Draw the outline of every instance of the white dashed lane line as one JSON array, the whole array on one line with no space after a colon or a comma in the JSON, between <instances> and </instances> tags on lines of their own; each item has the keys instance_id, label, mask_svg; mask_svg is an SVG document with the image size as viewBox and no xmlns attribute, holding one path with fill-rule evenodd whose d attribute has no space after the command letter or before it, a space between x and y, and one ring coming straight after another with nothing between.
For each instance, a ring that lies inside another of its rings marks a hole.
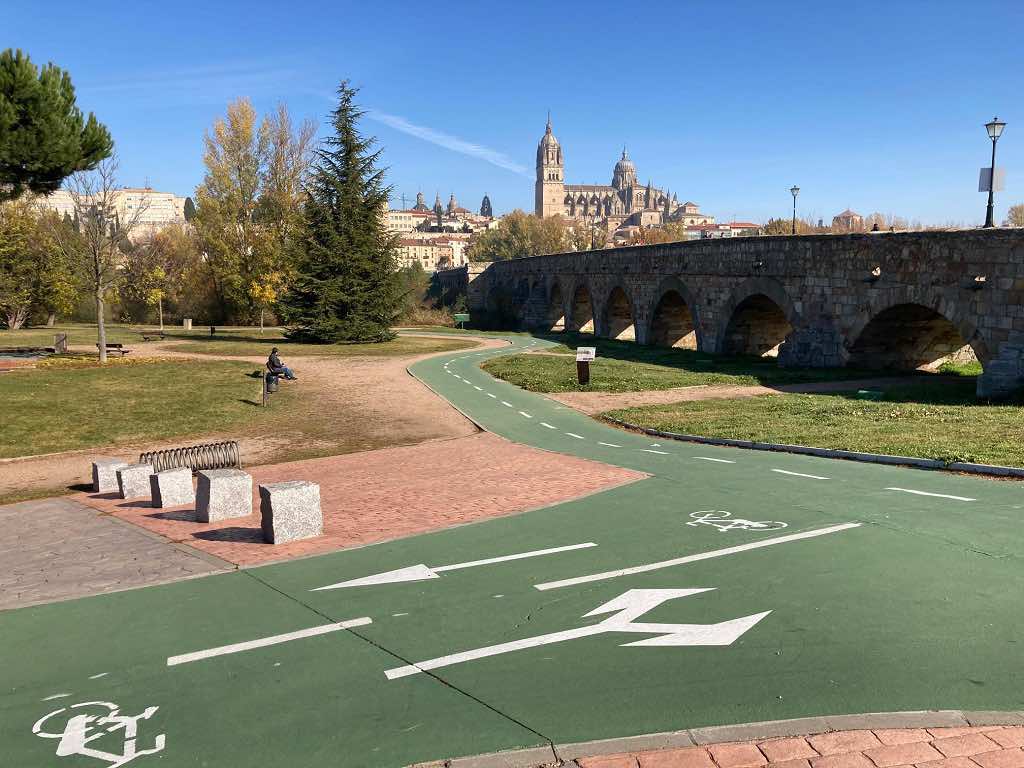
<instances>
[{"instance_id":1,"label":"white dashed lane line","mask_svg":"<svg viewBox=\"0 0 1024 768\"><path fill-rule=\"evenodd\" d=\"M531 419L534 417L528 413L523 411L519 411L519 414L525 417L526 418Z\"/></svg>"},{"instance_id":2,"label":"white dashed lane line","mask_svg":"<svg viewBox=\"0 0 1024 768\"><path fill-rule=\"evenodd\" d=\"M737 463L735 461L709 457L698 456L694 456L693 459L700 460L722 463L733 464Z\"/></svg>"},{"instance_id":3,"label":"white dashed lane line","mask_svg":"<svg viewBox=\"0 0 1024 768\"><path fill-rule=\"evenodd\" d=\"M474 388L478 391L483 391L481 386L474 385Z\"/></svg>"},{"instance_id":4,"label":"white dashed lane line","mask_svg":"<svg viewBox=\"0 0 1024 768\"><path fill-rule=\"evenodd\" d=\"M622 446L615 444L604 442L600 442L599 440L598 444L603 446L617 448L621 448Z\"/></svg>"},{"instance_id":5,"label":"white dashed lane line","mask_svg":"<svg viewBox=\"0 0 1024 768\"><path fill-rule=\"evenodd\" d=\"M894 491L924 496L943 498L967 502L977 501L973 498L952 495L928 492L902 488L893 487L889 487L884 490Z\"/></svg>"},{"instance_id":6,"label":"white dashed lane line","mask_svg":"<svg viewBox=\"0 0 1024 768\"><path fill-rule=\"evenodd\" d=\"M655 454L664 455L670 455L668 452L646 448L645 449L641 449L641 451Z\"/></svg>"},{"instance_id":7,"label":"white dashed lane line","mask_svg":"<svg viewBox=\"0 0 1024 768\"><path fill-rule=\"evenodd\" d=\"M486 393L488 397L495 398L496 400L496 396L494 394L487 392L489 393Z\"/></svg>"},{"instance_id":8,"label":"white dashed lane line","mask_svg":"<svg viewBox=\"0 0 1024 768\"><path fill-rule=\"evenodd\" d=\"M546 428L553 430L557 429L557 427L546 422L540 422L540 425Z\"/></svg>"},{"instance_id":9,"label":"white dashed lane line","mask_svg":"<svg viewBox=\"0 0 1024 768\"><path fill-rule=\"evenodd\" d=\"M573 433L569 432L565 432L565 434L571 437L582 440L585 439L583 436Z\"/></svg>"},{"instance_id":10,"label":"white dashed lane line","mask_svg":"<svg viewBox=\"0 0 1024 768\"><path fill-rule=\"evenodd\" d=\"M772 472L793 476L819 480L829 480L830 478L808 474L800 473L778 469L771 469Z\"/></svg>"},{"instance_id":11,"label":"white dashed lane line","mask_svg":"<svg viewBox=\"0 0 1024 768\"><path fill-rule=\"evenodd\" d=\"M512 408L513 407L515 407L512 404L506 401L501 401L501 402L504 406Z\"/></svg>"}]
</instances>

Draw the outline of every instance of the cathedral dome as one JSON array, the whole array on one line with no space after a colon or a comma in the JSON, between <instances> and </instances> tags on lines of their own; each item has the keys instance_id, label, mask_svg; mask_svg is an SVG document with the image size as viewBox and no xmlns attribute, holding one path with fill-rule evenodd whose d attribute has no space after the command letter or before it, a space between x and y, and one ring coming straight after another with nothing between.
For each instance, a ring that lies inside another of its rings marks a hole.
<instances>
[{"instance_id":1,"label":"cathedral dome","mask_svg":"<svg viewBox=\"0 0 1024 768\"><path fill-rule=\"evenodd\" d=\"M616 174L624 175L629 173L635 176L636 169L633 163L629 158L626 149L624 148L621 158L616 164L614 170Z\"/></svg>"}]
</instances>

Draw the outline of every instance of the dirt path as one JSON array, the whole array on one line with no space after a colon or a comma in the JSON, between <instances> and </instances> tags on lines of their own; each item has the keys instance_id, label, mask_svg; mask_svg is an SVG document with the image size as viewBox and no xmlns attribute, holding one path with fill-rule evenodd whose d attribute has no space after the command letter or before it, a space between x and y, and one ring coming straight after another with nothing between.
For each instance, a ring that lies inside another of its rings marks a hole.
<instances>
[{"instance_id":1,"label":"dirt path","mask_svg":"<svg viewBox=\"0 0 1024 768\"><path fill-rule=\"evenodd\" d=\"M300 376L299 382L281 384L296 388L307 405L296 422L269 433L264 430L240 428L229 433L210 433L157 442L101 447L44 456L0 460L0 498L46 491L57 493L87 480L93 456L111 456L135 461L141 452L197 443L224 440L238 440L245 466L420 443L429 440L443 440L475 434L477 427L406 372L407 365L438 353L423 355L392 357L289 357L288 362ZM262 357L224 357L189 353L174 349L175 342L154 342L140 348L137 357L220 359L252 362L255 371L266 362ZM503 346L502 341L471 339L480 343L480 348ZM254 381L254 398L260 385Z\"/></svg>"},{"instance_id":2,"label":"dirt path","mask_svg":"<svg viewBox=\"0 0 1024 768\"><path fill-rule=\"evenodd\" d=\"M838 392L919 383L923 380L920 376L911 376L782 385L771 387L759 385L700 385L660 390L622 393L602 392L551 393L546 396L589 415L601 413L616 409L715 399L729 399L788 393L819 393ZM926 380L952 381L961 379L957 377L934 377Z\"/></svg>"}]
</instances>

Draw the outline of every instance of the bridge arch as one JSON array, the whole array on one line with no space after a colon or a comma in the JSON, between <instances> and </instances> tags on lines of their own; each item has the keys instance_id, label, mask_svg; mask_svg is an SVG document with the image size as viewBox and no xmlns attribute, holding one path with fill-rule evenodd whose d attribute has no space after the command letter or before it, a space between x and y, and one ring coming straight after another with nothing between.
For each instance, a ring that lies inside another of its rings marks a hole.
<instances>
[{"instance_id":1,"label":"bridge arch","mask_svg":"<svg viewBox=\"0 0 1024 768\"><path fill-rule=\"evenodd\" d=\"M601 322L599 330L600 335L610 339L627 340L636 340L636 319L635 305L625 288L621 283L616 283L609 289L601 311Z\"/></svg>"},{"instance_id":2,"label":"bridge arch","mask_svg":"<svg viewBox=\"0 0 1024 768\"><path fill-rule=\"evenodd\" d=\"M793 330L801 325L800 317L782 284L773 279L760 277L746 280L734 290L721 315L723 324L719 333L717 349L726 354L778 357L782 346Z\"/></svg>"},{"instance_id":3,"label":"bridge arch","mask_svg":"<svg viewBox=\"0 0 1024 768\"><path fill-rule=\"evenodd\" d=\"M688 288L677 278L673 277L663 280L656 290L654 304L650 313L649 330L646 341L652 345L690 349L701 349L702 335L700 327L696 302Z\"/></svg>"},{"instance_id":4,"label":"bridge arch","mask_svg":"<svg viewBox=\"0 0 1024 768\"><path fill-rule=\"evenodd\" d=\"M864 368L936 370L947 359L962 362L977 360L984 368L992 358L991 350L976 325L953 306L946 307L939 295L923 296L911 289L890 293L885 299L877 302L860 315L848 334L845 343L848 352L847 365Z\"/></svg>"},{"instance_id":5,"label":"bridge arch","mask_svg":"<svg viewBox=\"0 0 1024 768\"><path fill-rule=\"evenodd\" d=\"M574 285L570 297L569 311L567 327L571 330L581 333L595 333L595 313L593 295L590 285L585 281L579 281Z\"/></svg>"},{"instance_id":6,"label":"bridge arch","mask_svg":"<svg viewBox=\"0 0 1024 768\"><path fill-rule=\"evenodd\" d=\"M546 299L547 312L544 331L561 332L567 330L567 317L565 295L562 289L561 282L558 278L553 278Z\"/></svg>"},{"instance_id":7,"label":"bridge arch","mask_svg":"<svg viewBox=\"0 0 1024 768\"><path fill-rule=\"evenodd\" d=\"M518 314L516 310L515 288L507 282L496 282L487 292L484 304L488 319L488 324L497 329L503 329L516 327L518 323Z\"/></svg>"}]
</instances>

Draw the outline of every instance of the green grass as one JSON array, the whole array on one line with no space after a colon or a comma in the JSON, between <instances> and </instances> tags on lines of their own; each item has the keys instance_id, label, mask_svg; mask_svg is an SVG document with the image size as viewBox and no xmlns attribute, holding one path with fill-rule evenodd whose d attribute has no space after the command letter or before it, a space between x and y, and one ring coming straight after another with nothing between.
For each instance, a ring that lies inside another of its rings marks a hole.
<instances>
[{"instance_id":1,"label":"green grass","mask_svg":"<svg viewBox=\"0 0 1024 768\"><path fill-rule=\"evenodd\" d=\"M214 337L197 335L187 336L176 334L174 338L181 338L183 342L170 347L178 351L221 356L258 357L268 356L272 348L277 346L284 361L293 356L330 356L343 357L366 356L394 356L422 354L463 349L473 346L473 342L457 340L422 338L411 336L401 336L386 342L367 344L308 344L292 342L284 339L279 330L269 331L262 337L251 329L242 329L238 331L219 334Z\"/></svg>"},{"instance_id":2,"label":"green grass","mask_svg":"<svg viewBox=\"0 0 1024 768\"><path fill-rule=\"evenodd\" d=\"M959 382L925 381L917 385L883 388L881 400L859 400L855 393L820 395L787 394L728 400L711 400L617 410L607 414L632 424L671 432L936 459L948 462L959 461L1024 467L1024 400L1005 404L988 404L976 402L974 380Z\"/></svg>"},{"instance_id":3,"label":"green grass","mask_svg":"<svg viewBox=\"0 0 1024 768\"><path fill-rule=\"evenodd\" d=\"M632 342L612 341L585 335L575 335L564 343L543 350L546 354L524 354L501 357L487 362L482 367L493 375L530 391L543 392L603 391L620 392L668 389L676 387L716 384L745 385L765 385L843 380L894 375L890 372L844 368L780 368L774 359L757 357L730 357L689 350L637 345ZM597 346L597 358L591 365L591 382L584 388L577 384L575 359L570 354L578 346ZM549 337L552 341L565 337Z\"/></svg>"},{"instance_id":4,"label":"green grass","mask_svg":"<svg viewBox=\"0 0 1024 768\"><path fill-rule=\"evenodd\" d=\"M9 330L0 330L0 347L37 346L52 346L56 333L67 333L69 345L84 347L90 346L94 348L97 336L96 326L91 324L73 323L62 323L50 328L41 327L25 328L13 331ZM131 326L107 323L106 327L107 343L117 343L132 344L143 341L139 331L150 326Z\"/></svg>"},{"instance_id":5,"label":"green grass","mask_svg":"<svg viewBox=\"0 0 1024 768\"><path fill-rule=\"evenodd\" d=\"M254 371L252 363L224 361L178 361L85 368L44 368L8 373L0 377L0 402L4 403L4 425L0 437L0 457L24 456L214 432L241 426L248 428L270 418L276 418L293 395L285 389L275 397L276 410L256 408L253 403L260 393L260 381L246 376Z\"/></svg>"}]
</instances>

